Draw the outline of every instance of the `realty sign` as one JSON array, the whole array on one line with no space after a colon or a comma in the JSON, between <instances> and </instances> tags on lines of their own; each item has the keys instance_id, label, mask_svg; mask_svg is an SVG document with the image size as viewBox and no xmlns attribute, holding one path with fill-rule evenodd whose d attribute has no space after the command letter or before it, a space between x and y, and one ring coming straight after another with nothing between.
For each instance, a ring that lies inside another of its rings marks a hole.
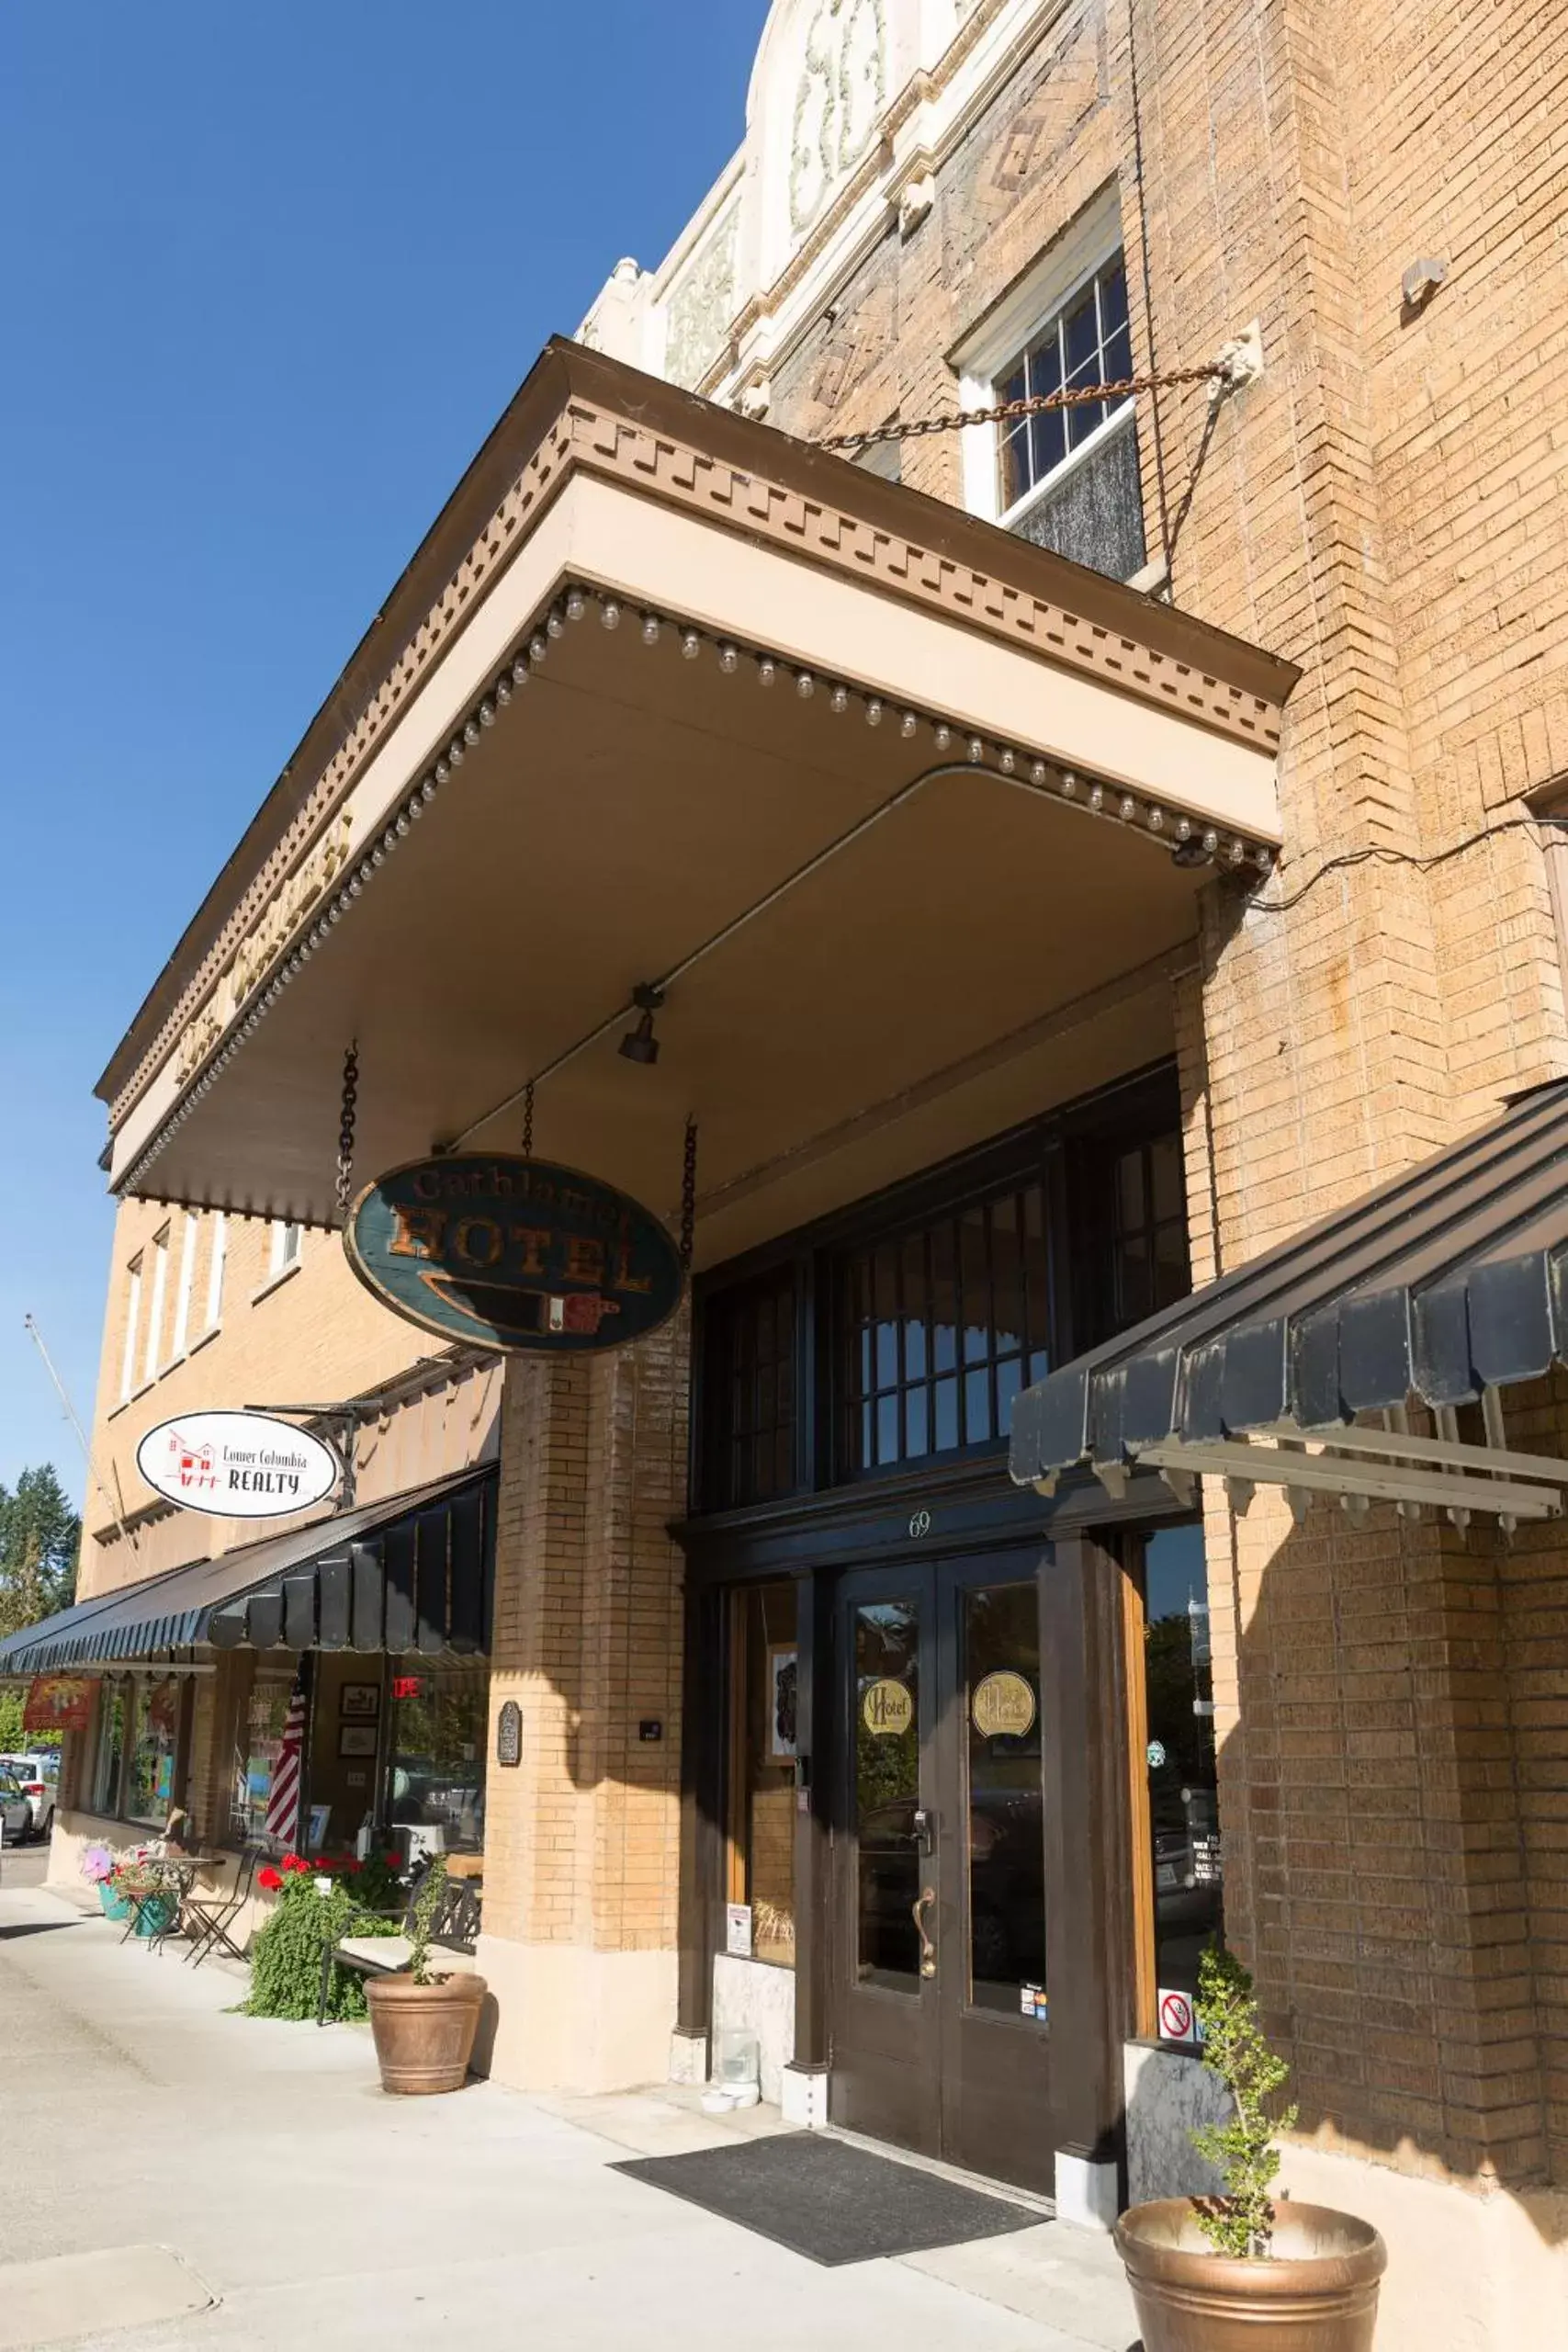
<instances>
[{"instance_id":1,"label":"realty sign","mask_svg":"<svg viewBox=\"0 0 1568 2352\"><path fill-rule=\"evenodd\" d=\"M342 1466L335 1452L318 1439L273 1416L213 1409L191 1413L160 1424L146 1433L137 1448L137 1467L145 1482L165 1499L206 1515L232 1519L259 1520L287 1516L311 1507L328 1497L339 1482Z\"/></svg>"}]
</instances>

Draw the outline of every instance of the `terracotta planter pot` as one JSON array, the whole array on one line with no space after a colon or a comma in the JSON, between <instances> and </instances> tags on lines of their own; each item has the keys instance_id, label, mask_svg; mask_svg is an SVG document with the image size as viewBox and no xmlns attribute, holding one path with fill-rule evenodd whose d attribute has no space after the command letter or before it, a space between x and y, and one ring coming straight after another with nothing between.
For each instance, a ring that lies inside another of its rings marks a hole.
<instances>
[{"instance_id":1,"label":"terracotta planter pot","mask_svg":"<svg viewBox=\"0 0 1568 2352\"><path fill-rule=\"evenodd\" d=\"M1189 2199L1157 2200L1132 2209L1117 2222L1115 2235L1134 2294L1145 2352L1372 2352L1380 2278L1386 2266L1386 2250L1379 2233L1367 2222L1332 2210L1284 2200L1278 2205L1272 2258L1250 2262L1216 2253L1204 2238Z\"/></svg>"},{"instance_id":2,"label":"terracotta planter pot","mask_svg":"<svg viewBox=\"0 0 1568 2352\"><path fill-rule=\"evenodd\" d=\"M457 2091L465 2082L487 1987L484 1979L473 1974L459 1974L428 1985L416 1984L409 1975L371 1976L366 1988L383 2090L392 2094L419 2096Z\"/></svg>"}]
</instances>

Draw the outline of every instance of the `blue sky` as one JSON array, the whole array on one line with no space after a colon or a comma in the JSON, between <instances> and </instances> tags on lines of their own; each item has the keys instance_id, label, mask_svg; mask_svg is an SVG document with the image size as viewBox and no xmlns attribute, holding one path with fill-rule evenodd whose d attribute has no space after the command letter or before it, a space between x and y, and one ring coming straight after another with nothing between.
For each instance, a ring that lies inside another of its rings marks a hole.
<instances>
[{"instance_id":1,"label":"blue sky","mask_svg":"<svg viewBox=\"0 0 1568 2352\"><path fill-rule=\"evenodd\" d=\"M190 913L432 517L549 334L572 331L620 254L659 260L742 136L746 84L767 0L597 0L593 8L546 8L536 0L274 0L265 9L180 1L39 0L4 9L0 31L0 1123L7 1206L0 1246L0 1480L45 1459L81 1494L81 1456L21 1320L32 1309L85 1420L91 1415L111 1217L96 1160L107 1130L91 1086Z\"/></svg>"}]
</instances>

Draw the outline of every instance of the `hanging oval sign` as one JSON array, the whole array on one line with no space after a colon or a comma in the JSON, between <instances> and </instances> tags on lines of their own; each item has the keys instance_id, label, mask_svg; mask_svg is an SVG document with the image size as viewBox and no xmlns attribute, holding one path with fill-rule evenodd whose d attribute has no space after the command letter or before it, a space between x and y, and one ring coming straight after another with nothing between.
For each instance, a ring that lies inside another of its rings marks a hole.
<instances>
[{"instance_id":1,"label":"hanging oval sign","mask_svg":"<svg viewBox=\"0 0 1568 2352\"><path fill-rule=\"evenodd\" d=\"M565 1354L617 1349L660 1327L675 1311L682 1296L683 1276L677 1248L662 1224L630 1197L575 1170L521 1157L457 1154L412 1162L382 1177L359 1195L344 1235L347 1255L356 1276L393 1312L425 1329L509 1351Z\"/></svg>"},{"instance_id":2,"label":"hanging oval sign","mask_svg":"<svg viewBox=\"0 0 1568 2352\"><path fill-rule=\"evenodd\" d=\"M258 1521L297 1513L327 1498L339 1481L343 1466L334 1449L289 1423L267 1415L216 1409L197 1411L160 1424L143 1435L137 1448L137 1468L147 1484L164 1499L209 1516Z\"/></svg>"}]
</instances>

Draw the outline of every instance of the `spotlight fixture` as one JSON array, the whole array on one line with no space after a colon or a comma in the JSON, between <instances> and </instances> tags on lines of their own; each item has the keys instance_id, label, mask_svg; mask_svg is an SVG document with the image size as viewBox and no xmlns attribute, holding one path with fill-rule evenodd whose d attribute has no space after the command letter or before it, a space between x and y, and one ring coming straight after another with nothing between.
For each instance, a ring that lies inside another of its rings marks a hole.
<instances>
[{"instance_id":1,"label":"spotlight fixture","mask_svg":"<svg viewBox=\"0 0 1568 2352\"><path fill-rule=\"evenodd\" d=\"M654 1032L654 1016L664 1001L664 991L656 985L640 984L633 990L633 1001L640 1012L637 1026L623 1036L617 1050L622 1057L643 1066L652 1066L659 1060L660 1046Z\"/></svg>"}]
</instances>

